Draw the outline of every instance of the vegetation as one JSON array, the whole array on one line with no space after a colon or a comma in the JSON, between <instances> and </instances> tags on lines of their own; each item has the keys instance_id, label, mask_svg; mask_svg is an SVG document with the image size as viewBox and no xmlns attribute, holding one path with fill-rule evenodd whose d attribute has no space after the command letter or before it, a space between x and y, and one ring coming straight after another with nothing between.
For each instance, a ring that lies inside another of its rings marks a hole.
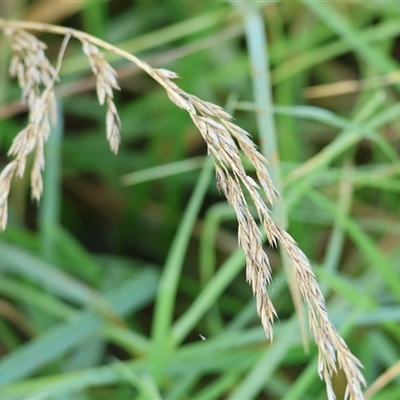
<instances>
[{"instance_id":1,"label":"vegetation","mask_svg":"<svg viewBox=\"0 0 400 400\"><path fill-rule=\"evenodd\" d=\"M153 399L240 399L399 398L396 386L400 334L397 327L400 286L397 258L398 175L397 120L400 108L397 102L397 8L392 4L303 2L295 3L113 3L54 3L58 13L43 15L39 3L5 6L0 23L3 55L0 65L2 85L1 127L0 226L5 229L0 242L1 343L4 356L0 362L0 398ZM359 358L369 388L363 395ZM38 11L42 21L69 27L31 23ZM110 153L100 132L105 132L112 151L118 155ZM244 281L243 264L255 298ZM262 230L271 246L263 245ZM33 207L30 197L41 202ZM22 88L23 105L18 102Z\"/></svg>"}]
</instances>

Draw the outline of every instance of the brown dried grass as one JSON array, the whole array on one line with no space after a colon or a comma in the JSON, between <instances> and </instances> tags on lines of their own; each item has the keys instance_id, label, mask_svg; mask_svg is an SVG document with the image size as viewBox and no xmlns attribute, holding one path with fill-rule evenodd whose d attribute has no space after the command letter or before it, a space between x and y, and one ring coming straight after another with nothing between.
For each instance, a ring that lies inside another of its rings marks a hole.
<instances>
[{"instance_id":1,"label":"brown dried grass","mask_svg":"<svg viewBox=\"0 0 400 400\"><path fill-rule=\"evenodd\" d=\"M290 235L275 224L271 217L269 208L260 194L261 190L270 204L279 196L266 169L267 161L254 144L249 133L231 122L231 116L218 106L200 99L183 91L172 80L178 77L174 72L163 69L156 69L134 56L99 39L82 32L57 26L0 19L0 29L9 38L13 54L10 70L11 76L16 76L22 91L22 99L28 105L30 113L28 126L16 136L9 152L14 158L3 170L0 176L0 229L5 230L7 222L7 200L13 176L23 177L28 154L35 152L31 176L32 198L39 200L42 190L41 172L44 167L43 149L50 130L50 121L55 115L54 83L58 80L58 70L61 63L63 48L60 52L58 67L53 68L44 54L45 44L23 29L31 29L74 37L82 42L84 52L87 56L97 81L97 92L99 103L107 105L106 130L111 149L115 153L119 150L121 122L113 100L113 89L119 89L115 71L106 60L99 47L113 52L131 61L157 81L165 89L170 100L176 105L187 112L205 140L210 155L215 165L217 186L221 190L236 213L239 225L238 238L246 257L246 277L252 288L257 304L257 310L266 334L272 341L273 333L272 323L276 312L267 292L267 286L271 280L271 270L268 258L263 248L262 235L249 209L244 190L250 195L266 233L269 243L273 246L282 245L290 258L302 296L309 309L309 324L319 351L318 373L326 383L328 400L335 399L331 379L339 364L347 378L346 399L359 400L364 398L360 387L366 383L360 371L361 363L352 353L329 320L324 299L309 261ZM246 174L240 154L240 149L254 166L259 183Z\"/></svg>"}]
</instances>

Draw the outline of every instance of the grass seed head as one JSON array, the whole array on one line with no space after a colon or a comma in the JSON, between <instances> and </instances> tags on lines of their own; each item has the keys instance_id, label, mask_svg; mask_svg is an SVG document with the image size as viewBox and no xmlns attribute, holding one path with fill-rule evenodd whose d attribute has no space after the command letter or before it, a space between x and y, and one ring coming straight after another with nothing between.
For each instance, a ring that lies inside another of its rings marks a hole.
<instances>
[{"instance_id":1,"label":"grass seed head","mask_svg":"<svg viewBox=\"0 0 400 400\"><path fill-rule=\"evenodd\" d=\"M303 299L308 306L310 327L319 351L318 373L326 383L328 399L335 400L331 379L336 370L337 363L347 377L346 399L363 400L361 386L366 384L360 371L361 363L352 353L329 320L324 299L309 261L290 235L274 223L268 205L280 196L273 184L266 167L267 161L258 150L249 133L232 122L232 117L220 107L183 91L172 80L179 76L173 72L163 69L155 69L140 59L109 44L79 31L48 25L35 24L35 28L73 36L81 41L96 80L97 96L100 104L105 104L107 108L106 125L107 138L112 151L117 153L120 142L121 122L113 98L113 89L119 90L115 71L106 60L104 54L98 49L99 45L133 62L152 77L165 89L170 100L176 105L187 112L207 144L209 154L215 165L218 189L223 193L236 214L238 223L238 241L246 256L246 276L256 300L258 314L267 336L272 340L273 334L272 326L276 313L267 291L272 274L267 255L263 248L262 233L250 211L246 193L250 196L271 246L275 246L279 243L289 256ZM0 19L0 28L10 40L13 55L10 68L11 75L17 78L22 91L22 96L30 110L28 126L16 136L8 154L14 158L0 173L0 229L5 229L7 222L7 200L13 175L22 176L25 170L26 156L34 151L34 161L31 173L32 197L39 201L43 185L41 175L44 165L44 146L50 131L50 119L54 119L55 111L54 83L58 78L57 73L44 54L45 45L32 35L17 26ZM258 182L247 175L243 165L241 151L254 167ZM260 190L264 192L267 202L263 199Z\"/></svg>"}]
</instances>

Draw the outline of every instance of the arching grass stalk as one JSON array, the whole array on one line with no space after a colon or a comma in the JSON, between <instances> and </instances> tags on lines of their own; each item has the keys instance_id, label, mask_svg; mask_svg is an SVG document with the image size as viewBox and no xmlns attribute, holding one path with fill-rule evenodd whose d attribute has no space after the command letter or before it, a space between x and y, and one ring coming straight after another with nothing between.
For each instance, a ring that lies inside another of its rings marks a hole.
<instances>
[{"instance_id":1,"label":"arching grass stalk","mask_svg":"<svg viewBox=\"0 0 400 400\"><path fill-rule=\"evenodd\" d=\"M45 24L0 19L0 28L10 41L13 55L10 70L12 76L17 77L23 93L23 101L29 106L29 123L15 138L9 152L12 159L0 173L0 228L5 229L7 222L7 201L13 176L22 177L25 171L27 156L33 152L34 162L31 174L31 191L33 199L39 200L42 193L42 179L41 172L44 168L44 145L49 135L51 119L55 116L55 103L54 88L63 54L63 50L69 37L79 40L87 57L97 81L97 92L99 103L107 106L106 131L111 150L116 154L119 145L121 124L113 98L113 89L119 89L115 72L99 48L105 49L134 63L162 86L173 103L187 112L204 139L215 168L217 185L236 213L239 226L238 236L240 245L246 256L246 275L256 299L258 313L267 336L272 339L275 310L267 292L267 286L271 280L271 271L268 258L263 249L262 235L250 211L245 192L249 193L272 247L279 244L290 259L303 299L308 306L310 327L319 351L318 373L325 380L329 400L335 399L331 379L339 364L347 378L346 398L353 400L363 399L361 385L365 383L360 371L361 363L350 351L348 347L328 318L326 304L309 261L290 235L271 219L270 207L279 194L272 183L266 167L267 160L257 149L248 132L231 122L231 116L220 107L185 92L173 81L178 77L176 73L163 69L156 69L133 55L91 35L76 30ZM53 68L44 53L45 44L29 33L25 29L59 34L67 38L61 50L57 67ZM240 150L254 167L258 182L246 174L241 157ZM259 192L264 191L269 207Z\"/></svg>"}]
</instances>

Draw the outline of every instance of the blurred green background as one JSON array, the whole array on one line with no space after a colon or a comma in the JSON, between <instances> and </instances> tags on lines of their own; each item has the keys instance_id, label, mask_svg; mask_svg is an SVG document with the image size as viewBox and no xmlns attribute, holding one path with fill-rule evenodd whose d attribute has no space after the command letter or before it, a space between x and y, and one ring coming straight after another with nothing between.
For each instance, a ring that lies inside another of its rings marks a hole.
<instances>
[{"instance_id":1,"label":"blurred green background","mask_svg":"<svg viewBox=\"0 0 400 400\"><path fill-rule=\"evenodd\" d=\"M39 206L29 200L29 175L13 183L9 204L9 225L0 238L0 399L100 400L105 399L281 399L326 399L324 384L317 375L316 347L307 329L308 352L304 350L299 321L288 286L292 279L290 268L283 269L280 252L265 245L275 274L269 291L279 316L272 345L266 338L256 314L255 302L245 279L243 254L237 249L237 226L233 212L215 187L215 179L204 142L188 116L170 102L163 89L133 65L108 53L122 90L114 94L122 122L122 143L118 156L112 155L105 137L105 108L98 105L93 78L78 41L70 40L57 87L59 98L59 120L46 147L45 191ZM328 2L269 2L113 1L81 1L69 2L0 2L0 17L46 22L72 27L93 34L139 56L153 66L175 70L182 78L176 82L187 92L225 107L235 118L237 124L250 132L271 163L269 168L283 199L274 207L274 217L289 230L312 263L328 303L330 318L364 366L364 374L369 385L381 376L381 385L372 387L368 395L377 400L399 399L400 309L399 185L400 71L400 9L395 2L368 1ZM20 103L20 89L8 76L9 45L0 35L0 166L7 165L7 151L15 135L27 124L27 111ZM62 37L44 34L38 35L48 45L47 56L55 63ZM340 400L346 383L341 373L334 377L334 388Z\"/></svg>"}]
</instances>

